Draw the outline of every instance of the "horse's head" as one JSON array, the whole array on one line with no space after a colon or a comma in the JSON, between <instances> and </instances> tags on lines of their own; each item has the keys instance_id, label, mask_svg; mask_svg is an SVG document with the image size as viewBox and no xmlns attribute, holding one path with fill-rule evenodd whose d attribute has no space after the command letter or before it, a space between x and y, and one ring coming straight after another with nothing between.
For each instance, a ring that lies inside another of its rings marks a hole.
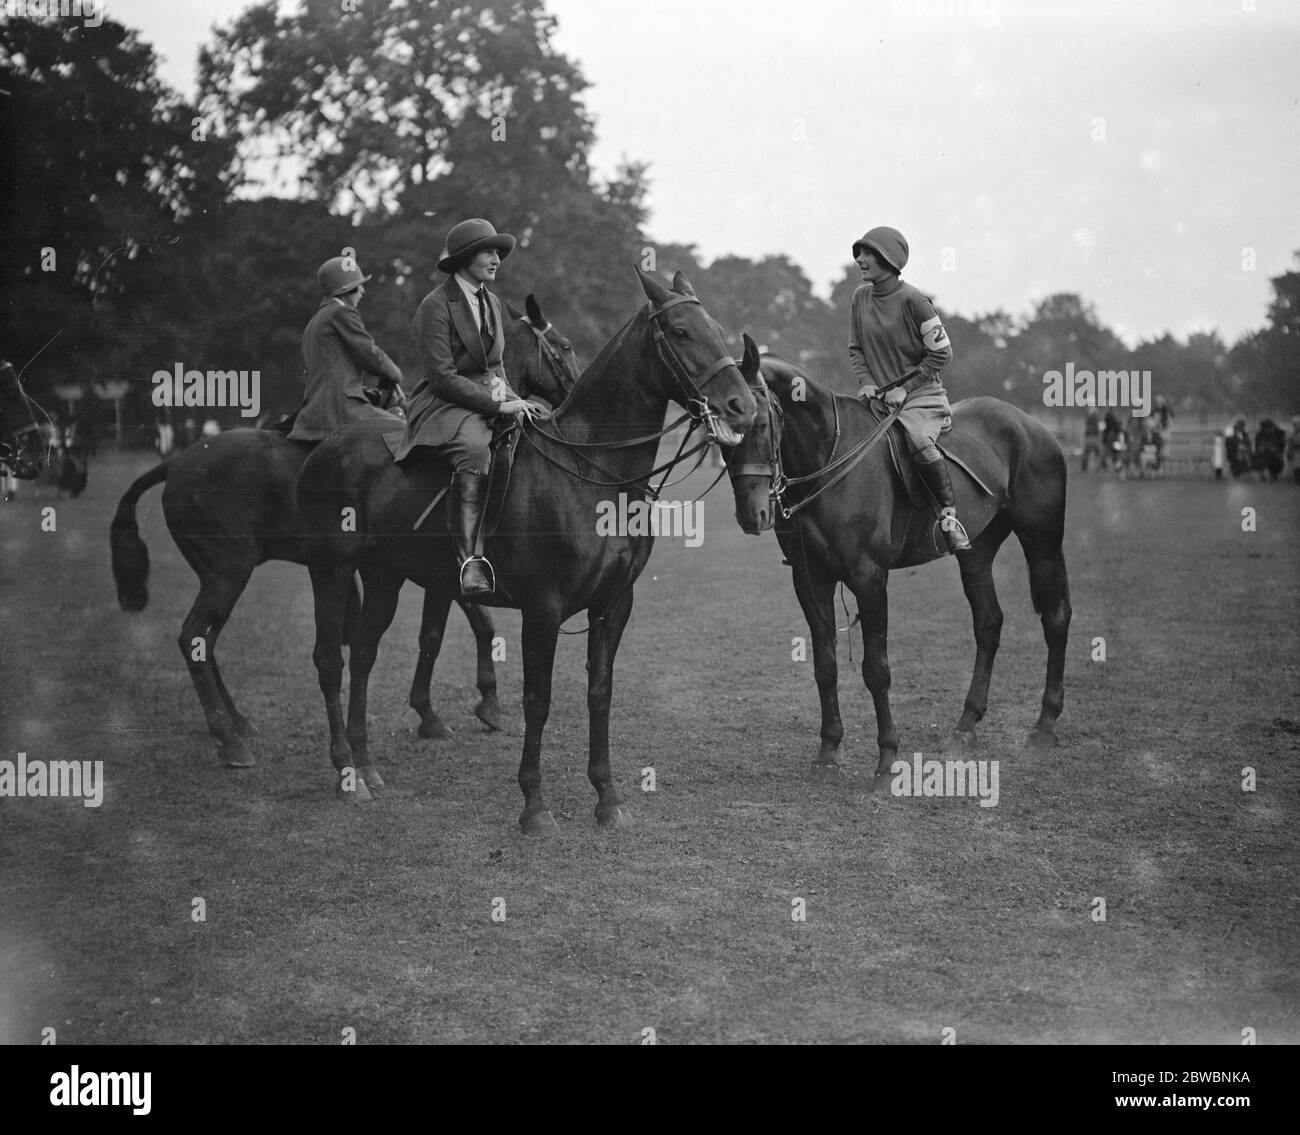
<instances>
[{"instance_id":1,"label":"horse's head","mask_svg":"<svg viewBox=\"0 0 1300 1135\"><path fill-rule=\"evenodd\" d=\"M511 321L506 330L504 361L507 377L522 399L540 395L553 409L563 402L577 380L581 367L570 341L556 330L543 314L534 296L530 293L526 299L526 312L521 312L508 304Z\"/></svg>"},{"instance_id":2,"label":"horse's head","mask_svg":"<svg viewBox=\"0 0 1300 1135\"><path fill-rule=\"evenodd\" d=\"M46 458L42 436L35 416L36 405L25 393L15 369L9 362L0 360L0 464L8 468L16 478L29 480L36 478L43 469Z\"/></svg>"},{"instance_id":3,"label":"horse's head","mask_svg":"<svg viewBox=\"0 0 1300 1135\"><path fill-rule=\"evenodd\" d=\"M744 353L740 369L755 398L758 413L753 426L736 446L722 447L736 500L736 518L743 530L750 534L760 534L774 524L776 503L773 497L773 487L779 488L783 479L780 456L783 416L780 403L765 380L758 349L749 335L744 334Z\"/></svg>"},{"instance_id":4,"label":"horse's head","mask_svg":"<svg viewBox=\"0 0 1300 1135\"><path fill-rule=\"evenodd\" d=\"M664 384L658 393L678 403L722 445L736 445L755 420L757 409L755 399L736 363L726 351L722 327L709 316L681 271L675 274L671 291L637 266L637 271L649 305L646 314L654 351L661 365L656 370Z\"/></svg>"}]
</instances>

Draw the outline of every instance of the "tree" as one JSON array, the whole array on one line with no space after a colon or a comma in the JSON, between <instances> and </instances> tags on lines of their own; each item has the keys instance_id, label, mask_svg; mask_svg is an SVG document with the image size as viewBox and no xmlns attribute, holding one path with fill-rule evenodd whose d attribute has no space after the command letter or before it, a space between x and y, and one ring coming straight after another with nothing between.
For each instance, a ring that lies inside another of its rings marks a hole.
<instances>
[{"instance_id":1,"label":"tree","mask_svg":"<svg viewBox=\"0 0 1300 1135\"><path fill-rule=\"evenodd\" d=\"M238 170L247 177L255 159L270 152L297 161L309 196L359 222L354 244L367 271L375 271L376 311L384 330L409 339L409 320L424 293L442 280L433 270L450 228L468 216L484 216L519 239L519 248L501 267L499 286L518 301L530 290L589 359L641 298L633 269L643 244L645 169L629 162L606 185L593 184L587 160L594 130L579 97L587 84L573 64L551 46L554 23L539 0L492 0L476 6L437 0L340 13L335 1L310 0L283 14L268 0L246 11L200 56L201 103L228 133L242 137Z\"/></svg>"},{"instance_id":2,"label":"tree","mask_svg":"<svg viewBox=\"0 0 1300 1135\"><path fill-rule=\"evenodd\" d=\"M301 163L308 190L318 200L362 215L395 211L412 188L434 184L473 151L485 160L481 179L465 178L462 188L492 207L513 202L556 154L571 171L585 176L593 129L579 98L587 84L573 64L549 44L556 23L539 0L484 0L473 5L443 0L339 8L338 0L309 0L281 15L274 0L265 0L242 13L200 56L200 103L230 136L243 138L237 168L246 178L251 162L269 155ZM458 201L443 200L441 211L455 211ZM418 203L427 208L433 199L422 194Z\"/></svg>"},{"instance_id":3,"label":"tree","mask_svg":"<svg viewBox=\"0 0 1300 1135\"><path fill-rule=\"evenodd\" d=\"M131 31L108 19L95 29L53 16L43 19L13 18L0 24L0 80L5 108L0 146L5 156L0 179L0 277L5 280L7 301L0 313L0 341L15 360L28 359L53 339L33 373L32 391L48 398L48 385L59 378L118 378L116 352L133 309L156 285L155 257L175 239L180 223L214 205L225 194L220 172L225 159L223 145L192 138L193 111L157 78L155 53Z\"/></svg>"}]
</instances>

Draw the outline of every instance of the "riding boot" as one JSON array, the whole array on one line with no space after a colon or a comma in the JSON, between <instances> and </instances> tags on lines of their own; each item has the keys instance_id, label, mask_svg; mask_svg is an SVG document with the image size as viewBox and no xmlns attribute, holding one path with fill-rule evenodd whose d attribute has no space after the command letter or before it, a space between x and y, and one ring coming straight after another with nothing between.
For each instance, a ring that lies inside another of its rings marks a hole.
<instances>
[{"instance_id":1,"label":"riding boot","mask_svg":"<svg viewBox=\"0 0 1300 1135\"><path fill-rule=\"evenodd\" d=\"M954 554L970 550L970 544L967 534L956 515L955 500L945 461L941 460L933 462L916 462L916 467L924 484L940 508L941 528L950 552Z\"/></svg>"},{"instance_id":2,"label":"riding boot","mask_svg":"<svg viewBox=\"0 0 1300 1135\"><path fill-rule=\"evenodd\" d=\"M450 498L451 518L451 530L457 562L460 569L459 581L461 594L466 598L493 593L495 589L494 574L491 565L481 554L477 554L479 534L485 506L488 476L474 472L456 471L453 475Z\"/></svg>"}]
</instances>

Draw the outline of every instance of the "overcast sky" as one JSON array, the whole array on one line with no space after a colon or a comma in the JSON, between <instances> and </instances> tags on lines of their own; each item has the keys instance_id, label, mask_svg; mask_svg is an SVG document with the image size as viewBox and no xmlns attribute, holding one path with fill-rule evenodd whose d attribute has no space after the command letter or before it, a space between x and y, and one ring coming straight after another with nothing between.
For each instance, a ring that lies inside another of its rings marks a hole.
<instances>
[{"instance_id":1,"label":"overcast sky","mask_svg":"<svg viewBox=\"0 0 1300 1135\"><path fill-rule=\"evenodd\" d=\"M913 250L905 277L936 295L940 308L968 315L998 308L1020 314L1049 292L1079 291L1124 338L1216 328L1229 340L1262 322L1271 291L1267 278L1294 266L1300 229L1300 5L1292 0L643 0L547 0L561 27L556 41L592 84L585 101L597 124L596 171L611 174L623 156L650 164L652 238L696 245L703 257L786 253L825 295L849 261L852 241L869 227L885 223L903 230ZM165 58L164 79L192 95L196 52L211 28L247 6L246 0L121 0L108 6L110 16L138 28Z\"/></svg>"}]
</instances>

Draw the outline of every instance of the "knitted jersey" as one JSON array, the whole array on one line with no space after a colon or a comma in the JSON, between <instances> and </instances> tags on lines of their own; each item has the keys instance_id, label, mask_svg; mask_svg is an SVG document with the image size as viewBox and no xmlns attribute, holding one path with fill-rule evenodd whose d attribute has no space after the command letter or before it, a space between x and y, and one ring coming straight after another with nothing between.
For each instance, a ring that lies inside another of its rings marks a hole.
<instances>
[{"instance_id":1,"label":"knitted jersey","mask_svg":"<svg viewBox=\"0 0 1300 1135\"><path fill-rule=\"evenodd\" d=\"M934 378L953 357L951 345L937 312L928 296L917 288L896 278L878 285L864 284L852 294L850 358L854 373L861 385L885 386L919 364L921 373Z\"/></svg>"}]
</instances>

